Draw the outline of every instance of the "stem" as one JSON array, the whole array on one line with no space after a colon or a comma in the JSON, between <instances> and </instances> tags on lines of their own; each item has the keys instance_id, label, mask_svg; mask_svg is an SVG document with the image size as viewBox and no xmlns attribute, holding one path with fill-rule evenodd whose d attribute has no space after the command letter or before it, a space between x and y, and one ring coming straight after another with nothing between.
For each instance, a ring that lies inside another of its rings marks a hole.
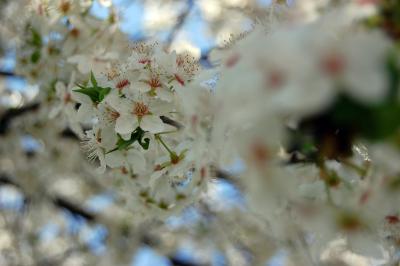
<instances>
[{"instance_id":1,"label":"stem","mask_svg":"<svg viewBox=\"0 0 400 266\"><path fill-rule=\"evenodd\" d=\"M0 76L9 77L19 77L18 75L12 72L0 70Z\"/></svg>"},{"instance_id":2,"label":"stem","mask_svg":"<svg viewBox=\"0 0 400 266\"><path fill-rule=\"evenodd\" d=\"M334 206L334 202L331 194L330 187L327 183L325 179L324 181L325 185L325 189L327 197L327 200L330 205ZM328 170L326 167L326 166L324 161L320 161L318 164L319 167L321 171L322 171L327 175L329 175Z\"/></svg>"},{"instance_id":3,"label":"stem","mask_svg":"<svg viewBox=\"0 0 400 266\"><path fill-rule=\"evenodd\" d=\"M189 0L188 2L187 0L187 6L185 10L179 15L177 19L177 23L175 24L167 38L166 45L166 49L169 50L175 38L184 25L194 5L194 4L193 0Z\"/></svg>"},{"instance_id":4,"label":"stem","mask_svg":"<svg viewBox=\"0 0 400 266\"><path fill-rule=\"evenodd\" d=\"M182 129L183 127L183 125L176 121L168 117L164 116L160 116L160 119L164 122L162 123L170 125L178 129Z\"/></svg>"},{"instance_id":5,"label":"stem","mask_svg":"<svg viewBox=\"0 0 400 266\"><path fill-rule=\"evenodd\" d=\"M171 77L168 81L167 83L169 84L176 79L174 78L176 77Z\"/></svg>"},{"instance_id":6,"label":"stem","mask_svg":"<svg viewBox=\"0 0 400 266\"><path fill-rule=\"evenodd\" d=\"M179 132L175 130L170 130L172 131L168 131L157 133L157 135L169 134Z\"/></svg>"},{"instance_id":7,"label":"stem","mask_svg":"<svg viewBox=\"0 0 400 266\"><path fill-rule=\"evenodd\" d=\"M155 134L156 141L157 139L164 147L169 153L171 156L171 154L175 154L175 152L171 151L171 150L165 143L162 139L160 135L159 134Z\"/></svg>"},{"instance_id":8,"label":"stem","mask_svg":"<svg viewBox=\"0 0 400 266\"><path fill-rule=\"evenodd\" d=\"M331 193L330 188L325 182L325 189L327 196L328 203L333 206L335 206Z\"/></svg>"},{"instance_id":9,"label":"stem","mask_svg":"<svg viewBox=\"0 0 400 266\"><path fill-rule=\"evenodd\" d=\"M359 166L352 162L348 160L341 160L341 162L345 165L349 167L355 171L362 177L364 177L366 175L367 169L364 168Z\"/></svg>"}]
</instances>

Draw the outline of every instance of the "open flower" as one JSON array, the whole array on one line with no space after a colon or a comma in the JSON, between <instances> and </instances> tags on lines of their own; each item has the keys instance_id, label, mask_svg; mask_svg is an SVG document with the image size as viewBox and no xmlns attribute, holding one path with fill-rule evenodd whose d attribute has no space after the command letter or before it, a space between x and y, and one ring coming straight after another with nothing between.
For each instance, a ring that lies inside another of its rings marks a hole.
<instances>
[{"instance_id":1,"label":"open flower","mask_svg":"<svg viewBox=\"0 0 400 266\"><path fill-rule=\"evenodd\" d=\"M367 103L375 103L381 101L386 95L388 86L386 74L384 66L389 45L388 40L380 32L359 32L351 35L349 34L342 39L337 40L330 38L326 38L316 45L316 49L317 67L322 75L319 75L323 81L319 85L330 87L332 90L339 89L350 96L360 101Z\"/></svg>"},{"instance_id":2,"label":"open flower","mask_svg":"<svg viewBox=\"0 0 400 266\"><path fill-rule=\"evenodd\" d=\"M133 149L123 150L117 150L113 152L106 154L105 157L106 164L112 168L120 167L124 167L125 169L133 172L134 173L140 173L144 171L146 166L146 161L143 155L140 151L137 150L132 148Z\"/></svg>"},{"instance_id":3,"label":"open flower","mask_svg":"<svg viewBox=\"0 0 400 266\"><path fill-rule=\"evenodd\" d=\"M99 173L103 173L106 168L106 164L105 155L106 151L112 149L117 140L116 136L113 131L111 127L102 128L95 126L94 128L85 132L85 137L83 141L83 149L86 150L89 160L93 161L97 158L99 161L100 165L97 170Z\"/></svg>"},{"instance_id":4,"label":"open flower","mask_svg":"<svg viewBox=\"0 0 400 266\"><path fill-rule=\"evenodd\" d=\"M157 43L150 44L141 42L138 43L133 46L133 52L128 61L129 61L130 68L134 70L140 70L144 68L153 62L153 55L154 49L157 44Z\"/></svg>"},{"instance_id":5,"label":"open flower","mask_svg":"<svg viewBox=\"0 0 400 266\"><path fill-rule=\"evenodd\" d=\"M167 53L161 51L157 56L157 62L161 68L165 70L171 78L173 85L186 86L189 81L196 75L199 70L199 65L195 57L188 53L178 54L174 52L170 54L165 54Z\"/></svg>"},{"instance_id":6,"label":"open flower","mask_svg":"<svg viewBox=\"0 0 400 266\"><path fill-rule=\"evenodd\" d=\"M73 98L76 102L81 104L80 105L78 109L76 117L78 121L83 122L87 122L92 118L94 117L97 111L95 106L90 97L84 94L78 92L72 91L71 94Z\"/></svg>"},{"instance_id":7,"label":"open flower","mask_svg":"<svg viewBox=\"0 0 400 266\"><path fill-rule=\"evenodd\" d=\"M105 87L109 87L114 88L121 93L127 93L132 91L132 82L137 79L139 74L133 71L128 71L128 67L124 64L112 64L100 77L99 82Z\"/></svg>"},{"instance_id":8,"label":"open flower","mask_svg":"<svg viewBox=\"0 0 400 266\"><path fill-rule=\"evenodd\" d=\"M75 78L75 74L74 71L71 75L70 80L68 85L66 87L63 82L59 81L55 84L56 95L57 97L60 101L60 103L56 104L49 114L49 117L52 118L56 117L60 112L64 111L64 113L67 109L72 108L75 104L75 103L72 98L71 91L72 93L72 87L74 87Z\"/></svg>"},{"instance_id":9,"label":"open flower","mask_svg":"<svg viewBox=\"0 0 400 266\"><path fill-rule=\"evenodd\" d=\"M49 112L49 118L53 119L61 114L64 117L61 119L66 119L66 122L73 131L80 137L84 136L82 128L80 124L79 116L75 110L75 106L77 99L73 96L72 89L74 85L75 77L75 73L73 72L70 79L69 83L66 87L63 82L58 81L55 85L56 95L60 102L57 102Z\"/></svg>"},{"instance_id":10,"label":"open flower","mask_svg":"<svg viewBox=\"0 0 400 266\"><path fill-rule=\"evenodd\" d=\"M92 70L96 74L103 72L105 70L112 60L119 58L117 54L113 52L107 52L103 48L96 48L92 54L77 54L72 56L67 59L67 63L76 64L79 71L83 74L88 74Z\"/></svg>"},{"instance_id":11,"label":"open flower","mask_svg":"<svg viewBox=\"0 0 400 266\"><path fill-rule=\"evenodd\" d=\"M110 94L106 99L106 103L110 105L119 114L116 120L115 131L120 134L128 134L134 131L139 126L144 130L153 133L157 133L163 131L164 125L162 121L159 116L162 115L157 111L160 111L157 105L157 101L154 101L148 97L142 96L138 96L133 99L121 98L115 94Z\"/></svg>"},{"instance_id":12,"label":"open flower","mask_svg":"<svg viewBox=\"0 0 400 266\"><path fill-rule=\"evenodd\" d=\"M149 69L140 75L139 80L132 85L133 89L147 94L152 97L156 96L158 98L162 100L170 102L173 98L173 93L167 85L168 84L165 76L157 69Z\"/></svg>"}]
</instances>

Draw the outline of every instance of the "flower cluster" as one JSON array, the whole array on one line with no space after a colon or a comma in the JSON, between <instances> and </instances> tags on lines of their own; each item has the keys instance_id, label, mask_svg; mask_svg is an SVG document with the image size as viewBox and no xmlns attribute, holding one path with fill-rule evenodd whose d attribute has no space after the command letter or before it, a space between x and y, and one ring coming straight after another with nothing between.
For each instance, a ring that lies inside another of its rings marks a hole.
<instances>
[{"instance_id":1,"label":"flower cluster","mask_svg":"<svg viewBox=\"0 0 400 266\"><path fill-rule=\"evenodd\" d=\"M267 31L259 24L243 39L212 55L212 59L220 65L220 78L216 87L216 100L219 104L213 127L222 154L219 158L234 160L239 157L245 162L246 168L240 176L252 208L270 222L274 232L284 238L292 239L295 228L299 227L314 238L310 245L320 254L322 248L339 233L348 237L352 250L362 254L380 254L378 240L382 231L395 230L398 216L397 196L390 194L391 199L386 198L387 190L397 190L392 186L399 169L386 172L372 153L376 151L376 141L394 146L400 127L399 112L400 104L398 51L394 47L390 38L380 30L363 27L362 22L365 16L364 6L374 7L374 3L355 2L332 8L313 20L292 17L292 10L287 14L293 21L280 23ZM358 4L360 14L353 11ZM396 150L394 159L400 153ZM338 23L337 17L344 18ZM391 237L397 239L397 233Z\"/></svg>"},{"instance_id":2,"label":"flower cluster","mask_svg":"<svg viewBox=\"0 0 400 266\"><path fill-rule=\"evenodd\" d=\"M121 206L135 215L134 224L156 217L163 218L178 213L191 204L201 209L211 200L205 193L211 191L213 177L224 179L238 186L246 199L247 210L223 214L208 225L218 231L217 219L239 226L237 239L249 242L240 232L249 233L248 224L254 224L278 243L290 243L284 246L299 265L311 265L324 260L321 255L332 240L345 237L349 249L365 256L384 257L382 246L393 260L400 246L399 179L400 81L399 49L395 44L398 38L397 10L388 10L388 6L397 6L389 1L296 1L290 5L273 3L268 10L269 15L258 17L250 31L232 37L225 47L210 52L210 70L201 69L198 60L188 53L171 52L156 42L135 43L130 46L116 27L117 16L112 11L107 21L95 19L88 14L91 1L57 1L31 1L29 5L35 16L27 18L22 28L23 38L17 54L19 74L41 88L37 100L42 105L30 124L35 125L51 121L59 131L69 127L81 142L89 160L96 162L98 176L112 176L111 185L122 199ZM257 242L268 245L254 236L253 254L264 253L255 247ZM254 260L263 264L264 255ZM222 236L220 232L211 231L210 235ZM269 224L267 230L257 223ZM215 215L208 209L207 216ZM230 231L225 237L233 237ZM110 1L99 1L107 5Z\"/></svg>"},{"instance_id":3,"label":"flower cluster","mask_svg":"<svg viewBox=\"0 0 400 266\"><path fill-rule=\"evenodd\" d=\"M128 193L133 194L136 190L137 198L147 205L163 209L169 209L175 206L175 202L191 198L195 189L201 185L200 172L195 166L196 162L193 153L193 140L183 129L183 122L187 119L183 109L184 95L181 91L189 90L188 85L199 71L199 66L196 59L188 54L167 53L157 44L138 43L133 48L132 55L127 58L126 62L115 62L105 69L100 75L90 74L90 81L72 89L71 95L80 104L77 111L77 116L80 122L91 125L91 129L86 131L83 143L90 159L98 158L100 163L99 172L104 172L107 166L115 170L116 175L132 181L132 185L126 187L133 189Z\"/></svg>"}]
</instances>

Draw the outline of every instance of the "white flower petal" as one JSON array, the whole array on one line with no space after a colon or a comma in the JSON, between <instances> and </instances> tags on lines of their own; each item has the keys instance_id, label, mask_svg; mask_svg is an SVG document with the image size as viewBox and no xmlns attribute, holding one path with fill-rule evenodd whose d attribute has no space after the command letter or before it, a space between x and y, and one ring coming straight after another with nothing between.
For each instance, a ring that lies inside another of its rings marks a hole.
<instances>
[{"instance_id":1,"label":"white flower petal","mask_svg":"<svg viewBox=\"0 0 400 266\"><path fill-rule=\"evenodd\" d=\"M122 166L124 163L125 159L121 151L115 151L110 153L109 153L105 155L105 159L106 163L109 167L114 168Z\"/></svg>"},{"instance_id":2,"label":"white flower petal","mask_svg":"<svg viewBox=\"0 0 400 266\"><path fill-rule=\"evenodd\" d=\"M55 86L56 91L56 95L61 98L62 97L63 97L66 91L66 87L65 86L62 82L58 81Z\"/></svg>"},{"instance_id":3,"label":"white flower petal","mask_svg":"<svg viewBox=\"0 0 400 266\"><path fill-rule=\"evenodd\" d=\"M89 73L92 68L91 63L90 65L88 60L81 60L78 64L78 69L82 74L86 74Z\"/></svg>"},{"instance_id":4,"label":"white flower petal","mask_svg":"<svg viewBox=\"0 0 400 266\"><path fill-rule=\"evenodd\" d=\"M346 92L356 99L361 101L367 104L381 102L387 93L387 86L385 74L381 71L377 70L371 70L367 75L360 73L350 73L347 76L348 87Z\"/></svg>"},{"instance_id":5,"label":"white flower petal","mask_svg":"<svg viewBox=\"0 0 400 266\"><path fill-rule=\"evenodd\" d=\"M131 87L133 90L134 91L138 91L144 93L150 91L150 89L151 89L149 85L143 82L134 82L131 86Z\"/></svg>"},{"instance_id":6,"label":"white flower petal","mask_svg":"<svg viewBox=\"0 0 400 266\"><path fill-rule=\"evenodd\" d=\"M131 133L127 133L129 134L120 134L123 140L129 140L131 137Z\"/></svg>"},{"instance_id":7,"label":"white flower petal","mask_svg":"<svg viewBox=\"0 0 400 266\"><path fill-rule=\"evenodd\" d=\"M115 145L117 142L117 135L115 134L114 127L110 126L108 126L103 128L101 133L102 137L102 141L101 143L103 148L104 148L107 150L109 150L115 147Z\"/></svg>"},{"instance_id":8,"label":"white flower petal","mask_svg":"<svg viewBox=\"0 0 400 266\"><path fill-rule=\"evenodd\" d=\"M106 168L106 163L104 153L98 149L97 150L97 154L100 164L100 166L96 169L97 173L101 174L105 172Z\"/></svg>"},{"instance_id":9,"label":"white flower petal","mask_svg":"<svg viewBox=\"0 0 400 266\"><path fill-rule=\"evenodd\" d=\"M53 106L55 107L51 109L49 113L49 118L52 119L56 117L61 111L62 109L62 105L60 104L55 105L57 106Z\"/></svg>"},{"instance_id":10,"label":"white flower petal","mask_svg":"<svg viewBox=\"0 0 400 266\"><path fill-rule=\"evenodd\" d=\"M130 115L122 115L117 119L115 127L115 131L120 134L128 134L134 131L138 124L137 120L134 116Z\"/></svg>"},{"instance_id":11,"label":"white flower petal","mask_svg":"<svg viewBox=\"0 0 400 266\"><path fill-rule=\"evenodd\" d=\"M92 118L94 114L93 106L85 104L81 104L77 112L77 120L81 122L86 122Z\"/></svg>"},{"instance_id":12,"label":"white flower petal","mask_svg":"<svg viewBox=\"0 0 400 266\"><path fill-rule=\"evenodd\" d=\"M168 102L172 101L173 97L173 93L170 91L166 89L159 89L161 90L157 90L157 95L160 99Z\"/></svg>"},{"instance_id":13,"label":"white flower petal","mask_svg":"<svg viewBox=\"0 0 400 266\"><path fill-rule=\"evenodd\" d=\"M69 57L67 60L67 62L72 63L77 63L81 61L82 59L83 61L83 56L81 55L76 55Z\"/></svg>"},{"instance_id":14,"label":"white flower petal","mask_svg":"<svg viewBox=\"0 0 400 266\"><path fill-rule=\"evenodd\" d=\"M78 70L83 74L87 74L91 70L91 66L90 61L88 57L83 55L76 55L69 57L67 60L67 62L74 64L78 64Z\"/></svg>"},{"instance_id":15,"label":"white flower petal","mask_svg":"<svg viewBox=\"0 0 400 266\"><path fill-rule=\"evenodd\" d=\"M92 102L91 98L87 95L79 92L73 92L75 91L71 92L72 99L80 103L85 104L92 104ZM80 89L78 88L73 88L76 89Z\"/></svg>"},{"instance_id":16,"label":"white flower petal","mask_svg":"<svg viewBox=\"0 0 400 266\"><path fill-rule=\"evenodd\" d=\"M116 93L110 93L110 94L106 96L105 101L108 104L117 111L122 114L127 114L130 112L131 106L130 102L120 98Z\"/></svg>"},{"instance_id":17,"label":"white flower petal","mask_svg":"<svg viewBox=\"0 0 400 266\"><path fill-rule=\"evenodd\" d=\"M152 115L147 115L143 117L141 121L140 126L143 130L148 131L152 133L158 133L163 131L164 129L164 125L162 121L159 117Z\"/></svg>"},{"instance_id":18,"label":"white flower petal","mask_svg":"<svg viewBox=\"0 0 400 266\"><path fill-rule=\"evenodd\" d=\"M146 161L142 153L136 150L132 149L128 151L126 160L133 166L133 169L137 172L145 171Z\"/></svg>"}]
</instances>

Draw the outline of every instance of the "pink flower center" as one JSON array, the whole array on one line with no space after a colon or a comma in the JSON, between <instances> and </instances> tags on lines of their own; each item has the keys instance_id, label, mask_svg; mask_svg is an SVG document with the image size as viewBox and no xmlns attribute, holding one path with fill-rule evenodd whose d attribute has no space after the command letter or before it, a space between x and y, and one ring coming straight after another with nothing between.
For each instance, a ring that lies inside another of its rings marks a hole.
<instances>
[{"instance_id":1,"label":"pink flower center","mask_svg":"<svg viewBox=\"0 0 400 266\"><path fill-rule=\"evenodd\" d=\"M124 174L128 174L129 173L127 168L126 167L122 167L121 169L121 173Z\"/></svg>"},{"instance_id":2,"label":"pink flower center","mask_svg":"<svg viewBox=\"0 0 400 266\"><path fill-rule=\"evenodd\" d=\"M390 224L396 224L400 222L400 220L398 216L394 215L389 215L385 217L385 220Z\"/></svg>"},{"instance_id":3,"label":"pink flower center","mask_svg":"<svg viewBox=\"0 0 400 266\"><path fill-rule=\"evenodd\" d=\"M114 122L120 117L120 113L108 107L106 107L106 113L108 117L108 119L109 121Z\"/></svg>"},{"instance_id":4,"label":"pink flower center","mask_svg":"<svg viewBox=\"0 0 400 266\"><path fill-rule=\"evenodd\" d=\"M100 128L97 132L96 140L99 145L102 141L101 129Z\"/></svg>"},{"instance_id":5,"label":"pink flower center","mask_svg":"<svg viewBox=\"0 0 400 266\"><path fill-rule=\"evenodd\" d=\"M142 58L144 59L139 59L138 63L139 62L141 64L147 64L151 62L151 60L146 58Z\"/></svg>"},{"instance_id":6,"label":"pink flower center","mask_svg":"<svg viewBox=\"0 0 400 266\"><path fill-rule=\"evenodd\" d=\"M70 32L71 36L75 38L78 38L80 34L80 33L79 29L75 28L73 28Z\"/></svg>"},{"instance_id":7,"label":"pink flower center","mask_svg":"<svg viewBox=\"0 0 400 266\"><path fill-rule=\"evenodd\" d=\"M226 67L230 68L236 65L238 62L240 58L240 54L236 53L236 54L231 55L226 61L225 63Z\"/></svg>"},{"instance_id":8,"label":"pink flower center","mask_svg":"<svg viewBox=\"0 0 400 266\"><path fill-rule=\"evenodd\" d=\"M176 62L177 66L182 66L184 64L184 60L183 57L179 56L176 58Z\"/></svg>"},{"instance_id":9,"label":"pink flower center","mask_svg":"<svg viewBox=\"0 0 400 266\"><path fill-rule=\"evenodd\" d=\"M161 87L161 83L158 77L152 77L148 82L147 80L147 84L153 89Z\"/></svg>"},{"instance_id":10,"label":"pink flower center","mask_svg":"<svg viewBox=\"0 0 400 266\"><path fill-rule=\"evenodd\" d=\"M39 4L37 8L37 11L40 16L43 16L44 12L44 8L43 4Z\"/></svg>"},{"instance_id":11,"label":"pink flower center","mask_svg":"<svg viewBox=\"0 0 400 266\"><path fill-rule=\"evenodd\" d=\"M270 153L269 149L262 143L257 141L251 144L249 148L250 148L250 153L251 157L257 165L264 165L270 158Z\"/></svg>"},{"instance_id":12,"label":"pink flower center","mask_svg":"<svg viewBox=\"0 0 400 266\"><path fill-rule=\"evenodd\" d=\"M321 63L321 66L324 72L331 76L337 76L343 73L343 72L345 68L345 58L337 54L331 54L324 58Z\"/></svg>"},{"instance_id":13,"label":"pink flower center","mask_svg":"<svg viewBox=\"0 0 400 266\"><path fill-rule=\"evenodd\" d=\"M106 74L108 81L114 80L115 78L119 76L119 74L117 70L118 69L112 68L106 73Z\"/></svg>"},{"instance_id":14,"label":"pink flower center","mask_svg":"<svg viewBox=\"0 0 400 266\"><path fill-rule=\"evenodd\" d=\"M365 204L368 200L370 198L371 192L372 191L368 190L363 193L362 194L359 200L359 204Z\"/></svg>"},{"instance_id":15,"label":"pink flower center","mask_svg":"<svg viewBox=\"0 0 400 266\"><path fill-rule=\"evenodd\" d=\"M134 105L133 113L140 118L144 116L149 114L150 112L148 106L142 102L136 102Z\"/></svg>"},{"instance_id":16,"label":"pink flower center","mask_svg":"<svg viewBox=\"0 0 400 266\"><path fill-rule=\"evenodd\" d=\"M71 3L67 0L67 1L65 0L63 1L61 1L61 2L58 8L59 8L59 11L64 14L68 13L70 11L71 7Z\"/></svg>"},{"instance_id":17,"label":"pink flower center","mask_svg":"<svg viewBox=\"0 0 400 266\"><path fill-rule=\"evenodd\" d=\"M182 78L177 74L173 75L175 76L175 78L178 82L179 83L183 86L185 85L185 81L182 79L184 78Z\"/></svg>"},{"instance_id":18,"label":"pink flower center","mask_svg":"<svg viewBox=\"0 0 400 266\"><path fill-rule=\"evenodd\" d=\"M125 87L129 85L130 85L130 81L128 79L124 79L120 81L116 84L116 88L119 90L121 90Z\"/></svg>"},{"instance_id":19,"label":"pink flower center","mask_svg":"<svg viewBox=\"0 0 400 266\"><path fill-rule=\"evenodd\" d=\"M267 74L267 87L275 89L281 87L285 82L285 76L283 72L278 70L274 70Z\"/></svg>"},{"instance_id":20,"label":"pink flower center","mask_svg":"<svg viewBox=\"0 0 400 266\"><path fill-rule=\"evenodd\" d=\"M198 116L197 115L193 115L191 118L191 122L192 126L196 126L199 120Z\"/></svg>"},{"instance_id":21,"label":"pink flower center","mask_svg":"<svg viewBox=\"0 0 400 266\"><path fill-rule=\"evenodd\" d=\"M64 96L64 99L63 100L66 105L68 103L71 102L72 98L71 99L71 94L70 93L66 93Z\"/></svg>"}]
</instances>

